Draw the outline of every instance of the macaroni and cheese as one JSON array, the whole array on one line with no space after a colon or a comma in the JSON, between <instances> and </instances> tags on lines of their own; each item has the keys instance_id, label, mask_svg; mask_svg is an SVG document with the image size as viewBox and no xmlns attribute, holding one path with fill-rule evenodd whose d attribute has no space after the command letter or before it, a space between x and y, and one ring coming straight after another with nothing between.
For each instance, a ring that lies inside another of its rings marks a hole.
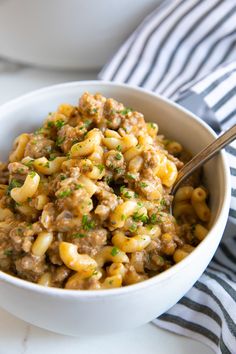
<instances>
[{"instance_id":1,"label":"macaroni and cheese","mask_svg":"<svg viewBox=\"0 0 236 354\"><path fill-rule=\"evenodd\" d=\"M170 213L171 196L170 191L180 169L190 157L179 142L169 140L160 134L157 123L145 122L143 114L127 107L113 99L86 92L80 98L78 106L62 103L55 112L49 113L41 128L32 133L24 133L15 139L8 163L0 163L0 269L23 279L46 286L74 289L107 289L133 284L147 279L164 271L183 259L203 240L207 233L210 216L208 204L208 190L202 185L199 171L189 178L177 192L174 200L173 217Z\"/></svg>"}]
</instances>

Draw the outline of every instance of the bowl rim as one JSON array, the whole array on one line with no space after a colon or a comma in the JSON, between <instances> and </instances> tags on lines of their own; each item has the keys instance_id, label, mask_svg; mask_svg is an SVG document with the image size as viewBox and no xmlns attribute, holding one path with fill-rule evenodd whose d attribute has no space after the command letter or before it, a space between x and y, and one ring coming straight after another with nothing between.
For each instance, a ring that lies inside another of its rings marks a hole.
<instances>
[{"instance_id":1,"label":"bowl rim","mask_svg":"<svg viewBox=\"0 0 236 354\"><path fill-rule=\"evenodd\" d=\"M201 251L205 243L224 221L224 226L226 225L231 196L230 189L230 174L225 151L221 151L218 155L222 166L223 178L225 182L225 186L222 204L222 209L220 210L218 218L206 237L194 250L190 255L167 270L139 283L117 288L97 290L75 290L49 287L45 287L17 277L4 272L0 270L0 280L13 286L36 292L42 295L61 297L84 299L85 298L94 299L102 297L108 297L118 295L124 295L128 293L132 293L155 286L159 283L167 281L182 269L188 266L191 262L193 255L197 256ZM42 94L49 93L55 90L60 91L69 88L73 88L85 86L95 86L113 87L130 91L136 93L147 95L153 99L158 99L173 108L187 115L197 123L202 128L208 131L214 138L217 137L216 133L202 120L185 108L174 102L158 94L147 89L128 84L113 82L102 80L85 80L81 81L76 81L47 86L20 96L5 103L0 106L0 113L7 115L16 104L36 98Z\"/></svg>"}]
</instances>

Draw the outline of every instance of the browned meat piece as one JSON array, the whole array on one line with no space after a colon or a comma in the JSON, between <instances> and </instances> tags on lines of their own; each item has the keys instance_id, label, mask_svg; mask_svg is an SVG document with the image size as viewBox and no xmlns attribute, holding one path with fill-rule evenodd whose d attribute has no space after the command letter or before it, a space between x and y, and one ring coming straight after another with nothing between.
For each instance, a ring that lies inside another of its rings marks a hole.
<instances>
[{"instance_id":1,"label":"browned meat piece","mask_svg":"<svg viewBox=\"0 0 236 354\"><path fill-rule=\"evenodd\" d=\"M146 125L143 114L140 113L135 111L132 111L125 114L126 119L123 120L120 127L124 129L126 133L130 133L131 132L136 135L140 135L140 131L146 130Z\"/></svg>"},{"instance_id":2,"label":"browned meat piece","mask_svg":"<svg viewBox=\"0 0 236 354\"><path fill-rule=\"evenodd\" d=\"M45 136L38 134L40 135L31 135L30 139L26 146L24 154L25 157L28 156L34 159L39 158L45 156L45 157L49 157L50 153L53 151L54 143L53 141L49 139L44 137Z\"/></svg>"},{"instance_id":3,"label":"browned meat piece","mask_svg":"<svg viewBox=\"0 0 236 354\"><path fill-rule=\"evenodd\" d=\"M72 236L71 240L74 244L78 245L78 252L82 254L87 254L91 256L95 256L98 251L106 244L108 231L106 229L102 228L96 228L96 230L90 230L86 231L82 230L81 233L76 233Z\"/></svg>"},{"instance_id":4,"label":"browned meat piece","mask_svg":"<svg viewBox=\"0 0 236 354\"><path fill-rule=\"evenodd\" d=\"M98 186L98 190L97 190L96 194L98 197L102 196L103 191L104 192L108 192L114 194L114 190L106 183L102 181L100 181L95 184Z\"/></svg>"},{"instance_id":5,"label":"browned meat piece","mask_svg":"<svg viewBox=\"0 0 236 354\"><path fill-rule=\"evenodd\" d=\"M7 164L0 162L0 184L7 184L8 180L9 173L8 170Z\"/></svg>"},{"instance_id":6,"label":"browned meat piece","mask_svg":"<svg viewBox=\"0 0 236 354\"><path fill-rule=\"evenodd\" d=\"M32 226L24 222L18 225L10 231L9 235L13 249L17 252L23 252L21 251L27 252L25 253L30 252L31 247L33 242L34 242L34 236L33 238L34 232Z\"/></svg>"},{"instance_id":7,"label":"browned meat piece","mask_svg":"<svg viewBox=\"0 0 236 354\"><path fill-rule=\"evenodd\" d=\"M98 124L102 119L103 115L103 107L106 100L102 95L98 94L94 95L90 94L86 91L81 97L79 103L79 109L82 115L88 117L90 117L94 122Z\"/></svg>"},{"instance_id":8,"label":"browned meat piece","mask_svg":"<svg viewBox=\"0 0 236 354\"><path fill-rule=\"evenodd\" d=\"M160 216L159 221L159 225L161 228L163 233L167 233L176 234L177 232L177 225L174 217L170 214L163 212L159 213Z\"/></svg>"},{"instance_id":9,"label":"browned meat piece","mask_svg":"<svg viewBox=\"0 0 236 354\"><path fill-rule=\"evenodd\" d=\"M138 192L138 194L145 196L146 199L151 201L152 200L156 200L156 201L161 199L163 192L163 187L159 178L155 176L155 177L151 175L147 175L148 178L143 179L145 178L140 179L140 181L136 182L135 185ZM146 178L146 173L145 176Z\"/></svg>"},{"instance_id":10,"label":"browned meat piece","mask_svg":"<svg viewBox=\"0 0 236 354\"><path fill-rule=\"evenodd\" d=\"M84 140L84 137L87 131L87 129L86 125L81 122L80 122L78 126L74 127L73 127L69 125L65 125L58 131L57 144L62 150L62 151L66 153L70 151L72 145L80 141Z\"/></svg>"},{"instance_id":11,"label":"browned meat piece","mask_svg":"<svg viewBox=\"0 0 236 354\"><path fill-rule=\"evenodd\" d=\"M150 149L145 151L142 153L142 156L144 160L144 168L153 168L151 169L158 167L159 163L159 157L157 153L154 149Z\"/></svg>"},{"instance_id":12,"label":"browned meat piece","mask_svg":"<svg viewBox=\"0 0 236 354\"><path fill-rule=\"evenodd\" d=\"M59 241L54 241L50 246L47 252L47 254L52 264L57 265L63 265L63 263L60 257L59 252Z\"/></svg>"},{"instance_id":13,"label":"browned meat piece","mask_svg":"<svg viewBox=\"0 0 236 354\"><path fill-rule=\"evenodd\" d=\"M89 196L87 191L82 187L78 184L78 189L74 189L72 188L77 188L70 185L70 187L64 187L59 190L56 194L57 198L58 198L56 204L58 208L58 210L62 212L66 210L72 211L75 217L76 216L80 216L89 213L91 209L92 211L93 205L92 201Z\"/></svg>"},{"instance_id":14,"label":"browned meat piece","mask_svg":"<svg viewBox=\"0 0 236 354\"><path fill-rule=\"evenodd\" d=\"M178 236L177 235L173 235L173 239L176 244L178 248L181 248L184 244L183 240Z\"/></svg>"},{"instance_id":15,"label":"browned meat piece","mask_svg":"<svg viewBox=\"0 0 236 354\"><path fill-rule=\"evenodd\" d=\"M65 287L67 289L87 290L93 290L100 289L101 286L100 285L99 280L98 280L94 277L83 279L76 277L78 278L69 279L66 284Z\"/></svg>"},{"instance_id":16,"label":"browned meat piece","mask_svg":"<svg viewBox=\"0 0 236 354\"><path fill-rule=\"evenodd\" d=\"M12 263L12 257L13 249L9 235L10 230L15 227L18 223L17 221L13 221L9 222L1 222L0 225L0 269L4 271L10 271Z\"/></svg>"},{"instance_id":17,"label":"browned meat piece","mask_svg":"<svg viewBox=\"0 0 236 354\"><path fill-rule=\"evenodd\" d=\"M0 245L0 269L3 271L7 272L11 272L12 265L11 250L8 249L7 246L1 247Z\"/></svg>"},{"instance_id":18,"label":"browned meat piece","mask_svg":"<svg viewBox=\"0 0 236 354\"><path fill-rule=\"evenodd\" d=\"M27 255L16 260L15 263L17 274L20 277L24 279L28 280L32 282L36 282L43 273L47 270L47 266L45 260L45 256L40 257L32 255Z\"/></svg>"},{"instance_id":19,"label":"browned meat piece","mask_svg":"<svg viewBox=\"0 0 236 354\"><path fill-rule=\"evenodd\" d=\"M14 178L18 179L17 178L23 175L23 176L27 174L29 172L29 168L25 165L19 162L13 162L8 165L8 169L11 175L14 175Z\"/></svg>"},{"instance_id":20,"label":"browned meat piece","mask_svg":"<svg viewBox=\"0 0 236 354\"><path fill-rule=\"evenodd\" d=\"M51 180L47 187L48 188L48 192L50 196L54 197L55 193L59 188L60 190L61 185L61 181L66 179L67 177L68 179L67 172L63 172L59 174L56 177Z\"/></svg>"},{"instance_id":21,"label":"browned meat piece","mask_svg":"<svg viewBox=\"0 0 236 354\"><path fill-rule=\"evenodd\" d=\"M65 280L67 279L71 272L71 270L67 268L67 267L63 265L63 266L56 267L54 271L52 273L52 282L54 286L58 287L62 287Z\"/></svg>"},{"instance_id":22,"label":"browned meat piece","mask_svg":"<svg viewBox=\"0 0 236 354\"><path fill-rule=\"evenodd\" d=\"M95 210L95 214L102 220L103 220L107 219L109 215L111 210L114 210L117 205L121 202L118 197L114 194L113 190L107 184L103 182L97 182L97 186L99 187L95 195L99 202L99 203Z\"/></svg>"},{"instance_id":23,"label":"browned meat piece","mask_svg":"<svg viewBox=\"0 0 236 354\"><path fill-rule=\"evenodd\" d=\"M10 208L11 210L12 204L12 198L7 195L5 195L5 194L7 190L8 189L3 188L2 189L0 185L0 207L4 209L5 208ZM2 194L2 198L1 196ZM4 221L3 219L2 221ZM5 185L4 186L5 188Z\"/></svg>"},{"instance_id":24,"label":"browned meat piece","mask_svg":"<svg viewBox=\"0 0 236 354\"><path fill-rule=\"evenodd\" d=\"M137 272L136 271L133 265L127 264L125 265L126 269L126 272L124 278L124 283L125 285L129 285L137 283L146 279L148 279L148 276L145 274L140 274Z\"/></svg>"},{"instance_id":25,"label":"browned meat piece","mask_svg":"<svg viewBox=\"0 0 236 354\"><path fill-rule=\"evenodd\" d=\"M81 123L82 117L80 113L78 111L78 107L74 107L74 111L71 115L69 119L68 124L73 127L79 126Z\"/></svg>"},{"instance_id":26,"label":"browned meat piece","mask_svg":"<svg viewBox=\"0 0 236 354\"><path fill-rule=\"evenodd\" d=\"M26 176L30 170L29 171L29 167L28 167L23 164L19 162L13 162L8 165L8 167L11 179L13 179L23 183L25 179Z\"/></svg>"},{"instance_id":27,"label":"browned meat piece","mask_svg":"<svg viewBox=\"0 0 236 354\"><path fill-rule=\"evenodd\" d=\"M160 239L156 239L155 241L152 240L151 242L145 250L144 264L144 268L150 271L160 272L162 270L165 263L165 261L163 257L162 258L162 254L161 247L162 249L162 244Z\"/></svg>"},{"instance_id":28,"label":"browned meat piece","mask_svg":"<svg viewBox=\"0 0 236 354\"><path fill-rule=\"evenodd\" d=\"M142 155L144 161L143 166L142 173L143 177L149 179L156 178L156 172L155 172L158 168L160 164L160 157L158 153L154 149L150 148L149 149L143 152Z\"/></svg>"},{"instance_id":29,"label":"browned meat piece","mask_svg":"<svg viewBox=\"0 0 236 354\"><path fill-rule=\"evenodd\" d=\"M108 219L110 212L110 207L102 204L99 204L96 208L95 210L95 214L98 216L101 221L106 221L104 220Z\"/></svg>"},{"instance_id":30,"label":"browned meat piece","mask_svg":"<svg viewBox=\"0 0 236 354\"><path fill-rule=\"evenodd\" d=\"M76 228L81 226L81 216L79 217L73 217L73 213L71 211L67 210L64 210L57 216L55 224L55 229L59 232L68 232L72 230L76 227Z\"/></svg>"},{"instance_id":31,"label":"browned meat piece","mask_svg":"<svg viewBox=\"0 0 236 354\"><path fill-rule=\"evenodd\" d=\"M108 168L112 170L117 171L117 169L121 169L123 170L125 169L125 165L124 158L122 153L116 150L111 150L106 154L105 159L105 164Z\"/></svg>"},{"instance_id":32,"label":"browned meat piece","mask_svg":"<svg viewBox=\"0 0 236 354\"><path fill-rule=\"evenodd\" d=\"M124 118L125 117L121 114L124 109L124 105L111 98L110 98L106 100L104 107L104 116L107 121L107 126L111 129L117 130L120 126L122 118Z\"/></svg>"},{"instance_id":33,"label":"browned meat piece","mask_svg":"<svg viewBox=\"0 0 236 354\"><path fill-rule=\"evenodd\" d=\"M151 253L147 255L145 265L145 269L151 271L155 272L156 274L159 273L164 270L165 264L165 260L162 256L157 253L153 252L149 252Z\"/></svg>"}]
</instances>

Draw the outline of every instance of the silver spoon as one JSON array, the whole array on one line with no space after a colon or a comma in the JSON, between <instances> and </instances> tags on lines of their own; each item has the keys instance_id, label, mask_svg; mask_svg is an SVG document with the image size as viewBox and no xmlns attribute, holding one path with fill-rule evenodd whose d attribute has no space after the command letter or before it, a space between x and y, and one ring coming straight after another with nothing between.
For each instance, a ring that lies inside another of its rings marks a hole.
<instances>
[{"instance_id":1,"label":"silver spoon","mask_svg":"<svg viewBox=\"0 0 236 354\"><path fill-rule=\"evenodd\" d=\"M179 171L178 176L175 182L172 187L170 194L174 196L176 192L182 182L191 174L198 168L200 167L214 156L223 148L231 142L236 138L236 124L228 130L223 134L211 143L208 145L196 155Z\"/></svg>"}]
</instances>

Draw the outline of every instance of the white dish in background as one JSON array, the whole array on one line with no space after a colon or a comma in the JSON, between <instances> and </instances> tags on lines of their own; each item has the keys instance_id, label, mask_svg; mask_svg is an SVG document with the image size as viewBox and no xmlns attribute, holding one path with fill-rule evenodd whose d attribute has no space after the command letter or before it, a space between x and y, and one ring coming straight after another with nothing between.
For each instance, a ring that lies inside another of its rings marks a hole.
<instances>
[{"instance_id":1,"label":"white dish in background","mask_svg":"<svg viewBox=\"0 0 236 354\"><path fill-rule=\"evenodd\" d=\"M211 259L220 240L227 219L230 198L229 173L223 152L205 166L205 173L207 180L212 182L208 185L211 195L211 204L213 219L213 226L205 240L184 260L170 269L159 275L143 282L123 288L99 291L76 291L42 287L8 275L0 271L0 302L1 306L18 317L38 326L61 333L72 335L98 333L102 334L122 330L127 330L145 323L164 312L180 299L187 292L202 273ZM3 105L0 109L1 128L0 137L1 158L6 157L14 137L21 132L30 131L40 124L49 111L53 111L61 102L76 104L79 96L86 90L93 92L100 92L106 96L113 97L144 113L147 120L157 120L161 131L167 135L180 141L190 150L195 153L212 140L215 135L209 127L187 111L167 100L141 89L106 82L90 81L58 85L37 91ZM192 133L197 138L192 140Z\"/></svg>"},{"instance_id":2,"label":"white dish in background","mask_svg":"<svg viewBox=\"0 0 236 354\"><path fill-rule=\"evenodd\" d=\"M142 20L148 14L154 9L161 0L68 0L42 0L38 1L26 0L0 0L0 56L36 65L60 68L77 68L82 69L101 68Z\"/></svg>"}]
</instances>

